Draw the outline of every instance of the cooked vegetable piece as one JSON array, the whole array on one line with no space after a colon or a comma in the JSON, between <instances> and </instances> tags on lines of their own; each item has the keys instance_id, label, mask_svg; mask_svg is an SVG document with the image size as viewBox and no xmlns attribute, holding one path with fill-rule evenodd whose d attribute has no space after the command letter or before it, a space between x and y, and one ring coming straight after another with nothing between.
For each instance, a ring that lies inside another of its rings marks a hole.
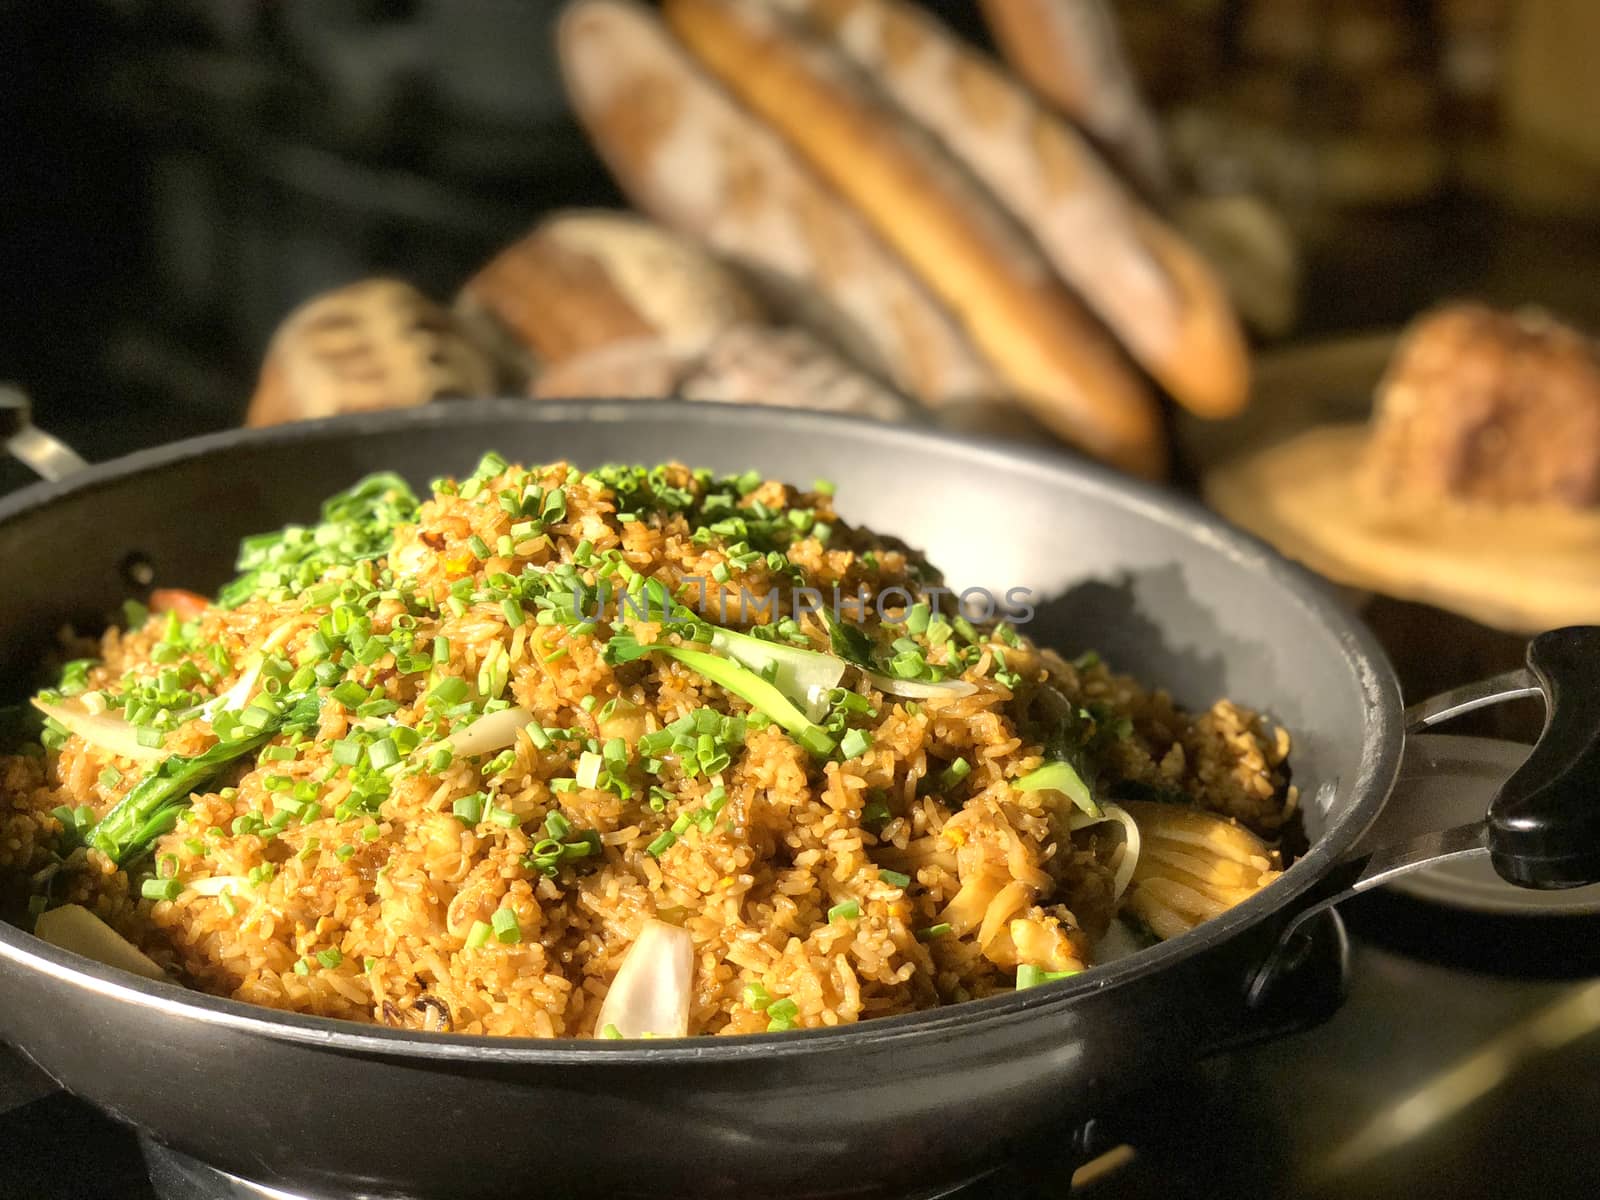
<instances>
[{"instance_id":1,"label":"cooked vegetable piece","mask_svg":"<svg viewBox=\"0 0 1600 1200\"><path fill-rule=\"evenodd\" d=\"M612 1028L623 1038L656 1037L681 1037L687 1035L695 958L692 939L686 930L658 920L646 921L637 940L628 950L603 1003L595 1024L597 1030Z\"/></svg>"},{"instance_id":2,"label":"cooked vegetable piece","mask_svg":"<svg viewBox=\"0 0 1600 1200\"><path fill-rule=\"evenodd\" d=\"M147 745L139 741L139 729L121 717L108 712L94 714L77 705L54 704L35 697L30 701L36 709L91 745L119 757L148 762L159 761L166 753L159 744Z\"/></svg>"},{"instance_id":3,"label":"cooked vegetable piece","mask_svg":"<svg viewBox=\"0 0 1600 1200\"><path fill-rule=\"evenodd\" d=\"M1125 910L1162 940L1178 935L1244 901L1278 877L1278 854L1241 824L1206 811L1158 802L1128 801L1124 806L1141 831L1143 846L1132 876L1133 886Z\"/></svg>"},{"instance_id":4,"label":"cooked vegetable piece","mask_svg":"<svg viewBox=\"0 0 1600 1200\"><path fill-rule=\"evenodd\" d=\"M34 934L42 940L99 962L154 980L164 980L168 977L157 964L88 909L76 904L67 904L40 914L35 922Z\"/></svg>"},{"instance_id":5,"label":"cooked vegetable piece","mask_svg":"<svg viewBox=\"0 0 1600 1200\"><path fill-rule=\"evenodd\" d=\"M314 693L297 698L255 732L236 740L221 742L197 756L170 756L136 785L89 831L89 843L119 864L128 861L171 826L188 803L191 793L225 766L257 750L285 728L315 724L321 699Z\"/></svg>"},{"instance_id":6,"label":"cooked vegetable piece","mask_svg":"<svg viewBox=\"0 0 1600 1200\"><path fill-rule=\"evenodd\" d=\"M1048 790L1058 792L1066 796L1084 813L1096 817L1101 816L1101 811L1077 769L1063 759L1047 763L1019 779L1013 781L1011 786L1020 791Z\"/></svg>"}]
</instances>

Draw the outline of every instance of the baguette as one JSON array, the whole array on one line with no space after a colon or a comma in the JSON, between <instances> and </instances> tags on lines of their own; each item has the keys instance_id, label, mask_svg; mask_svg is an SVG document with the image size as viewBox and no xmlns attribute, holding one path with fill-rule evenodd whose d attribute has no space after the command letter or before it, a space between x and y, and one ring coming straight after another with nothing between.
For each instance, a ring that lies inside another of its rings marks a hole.
<instances>
[{"instance_id":1,"label":"baguette","mask_svg":"<svg viewBox=\"0 0 1600 1200\"><path fill-rule=\"evenodd\" d=\"M761 319L760 307L749 290L710 254L692 242L631 214L597 210L557 213L496 256L468 282L457 302L457 313L521 352L526 366L556 363L617 341L657 338L690 351L704 345L727 326Z\"/></svg>"},{"instance_id":2,"label":"baguette","mask_svg":"<svg viewBox=\"0 0 1600 1200\"><path fill-rule=\"evenodd\" d=\"M439 397L476 397L496 394L501 383L491 356L473 341L453 316L406 283L380 279L360 282L316 297L292 312L276 330L265 357L259 384L247 410L246 425L261 426L354 412L418 406Z\"/></svg>"},{"instance_id":3,"label":"baguette","mask_svg":"<svg viewBox=\"0 0 1600 1200\"><path fill-rule=\"evenodd\" d=\"M675 396L690 400L767 405L852 413L887 420L905 419L913 409L910 402L837 356L805 330L748 324L726 327L698 348L674 347L658 339L614 343L593 352L565 360L539 377L533 391L540 399L602 395L620 398Z\"/></svg>"},{"instance_id":4,"label":"baguette","mask_svg":"<svg viewBox=\"0 0 1600 1200\"><path fill-rule=\"evenodd\" d=\"M1032 234L1058 273L1084 298L1138 362L1182 404L1205 417L1237 414L1247 400L1249 367L1246 342L1217 274L1183 239L1132 196L1079 133L1042 106L983 55L966 46L906 0L772 0L819 27L909 115L927 127Z\"/></svg>"},{"instance_id":5,"label":"baguette","mask_svg":"<svg viewBox=\"0 0 1600 1200\"><path fill-rule=\"evenodd\" d=\"M994 394L1002 385L952 319L856 215L826 189L770 129L741 109L695 65L649 9L628 0L581 0L565 11L557 33L562 71L575 112L632 203L670 227L701 240L759 284L763 297L786 315L814 324L852 357L930 406Z\"/></svg>"},{"instance_id":6,"label":"baguette","mask_svg":"<svg viewBox=\"0 0 1600 1200\"><path fill-rule=\"evenodd\" d=\"M849 200L957 314L975 343L1021 398L1057 433L1091 453L1136 473L1159 474L1165 465L1165 445L1158 410L1146 388L1099 326L1074 300L1027 239L921 130L889 109L847 60L769 7L724 0L667 0L667 22L697 56L750 108L784 134L825 179Z\"/></svg>"},{"instance_id":7,"label":"baguette","mask_svg":"<svg viewBox=\"0 0 1600 1200\"><path fill-rule=\"evenodd\" d=\"M1118 36L1115 19L1105 0L981 0L982 11L1003 55L1025 83L1094 137L1142 189L1160 197L1172 191L1171 171L1159 125L1141 97Z\"/></svg>"}]
</instances>

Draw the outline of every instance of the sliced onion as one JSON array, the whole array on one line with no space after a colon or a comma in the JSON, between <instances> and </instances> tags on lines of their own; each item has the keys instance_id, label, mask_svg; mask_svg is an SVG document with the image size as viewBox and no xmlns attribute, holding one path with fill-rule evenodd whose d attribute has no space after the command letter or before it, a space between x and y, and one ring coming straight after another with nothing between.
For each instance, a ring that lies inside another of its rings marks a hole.
<instances>
[{"instance_id":1,"label":"sliced onion","mask_svg":"<svg viewBox=\"0 0 1600 1200\"><path fill-rule=\"evenodd\" d=\"M219 711L242 711L252 698L267 655L282 646L295 630L309 622L306 617L295 617L281 623L264 639L258 652L240 676L229 689L201 706L198 714L211 721Z\"/></svg>"},{"instance_id":2,"label":"sliced onion","mask_svg":"<svg viewBox=\"0 0 1600 1200\"><path fill-rule=\"evenodd\" d=\"M694 965L693 941L686 930L658 920L649 920L626 955L602 1005L596 1024L596 1037L611 1027L624 1038L687 1036Z\"/></svg>"},{"instance_id":3,"label":"sliced onion","mask_svg":"<svg viewBox=\"0 0 1600 1200\"><path fill-rule=\"evenodd\" d=\"M200 714L208 720L212 720L219 711L240 711L249 703L263 666L265 657L258 655L228 690L218 695L200 707Z\"/></svg>"},{"instance_id":4,"label":"sliced onion","mask_svg":"<svg viewBox=\"0 0 1600 1200\"><path fill-rule=\"evenodd\" d=\"M191 880L184 884L185 890L204 896L216 896L225 893L238 893L251 890L251 886L246 876L222 875Z\"/></svg>"},{"instance_id":5,"label":"sliced onion","mask_svg":"<svg viewBox=\"0 0 1600 1200\"><path fill-rule=\"evenodd\" d=\"M779 691L803 710L810 721L818 722L827 714L826 694L839 684L849 664L840 658L817 651L771 642L734 631L718 628L713 633L712 646L744 666L768 678Z\"/></svg>"},{"instance_id":6,"label":"sliced onion","mask_svg":"<svg viewBox=\"0 0 1600 1200\"><path fill-rule=\"evenodd\" d=\"M1131 814L1118 805L1108 803L1102 806L1101 816L1094 816L1084 813L1075 813L1069 820L1069 829L1076 831L1097 824L1111 822L1121 823L1125 831L1122 859L1118 865L1114 879L1114 901L1120 900L1131 882L1141 850L1142 840L1138 826Z\"/></svg>"},{"instance_id":7,"label":"sliced onion","mask_svg":"<svg viewBox=\"0 0 1600 1200\"><path fill-rule=\"evenodd\" d=\"M155 980L167 980L165 972L135 946L84 906L68 904L39 914L34 927L34 934L44 941L102 963Z\"/></svg>"},{"instance_id":8,"label":"sliced onion","mask_svg":"<svg viewBox=\"0 0 1600 1200\"><path fill-rule=\"evenodd\" d=\"M146 762L163 760L168 753L161 748L141 745L137 739L137 729L122 718L107 712L95 715L82 708L48 704L35 697L32 701L35 708L93 746L117 756Z\"/></svg>"},{"instance_id":9,"label":"sliced onion","mask_svg":"<svg viewBox=\"0 0 1600 1200\"><path fill-rule=\"evenodd\" d=\"M964 680L930 681L902 679L862 669L862 674L873 686L886 693L910 699L953 699L974 694L979 689L972 683Z\"/></svg>"},{"instance_id":10,"label":"sliced onion","mask_svg":"<svg viewBox=\"0 0 1600 1200\"><path fill-rule=\"evenodd\" d=\"M532 711L522 706L513 706L480 717L462 730L453 733L440 744L449 746L457 757L472 757L500 750L514 744L517 732L536 719Z\"/></svg>"}]
</instances>

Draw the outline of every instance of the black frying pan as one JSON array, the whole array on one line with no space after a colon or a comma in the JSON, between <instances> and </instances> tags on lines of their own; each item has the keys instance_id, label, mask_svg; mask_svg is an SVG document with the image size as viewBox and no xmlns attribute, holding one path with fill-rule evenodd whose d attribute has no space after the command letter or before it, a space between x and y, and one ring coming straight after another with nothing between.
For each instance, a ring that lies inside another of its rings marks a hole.
<instances>
[{"instance_id":1,"label":"black frying pan","mask_svg":"<svg viewBox=\"0 0 1600 1200\"><path fill-rule=\"evenodd\" d=\"M1039 610L1029 634L1070 654L1088 648L1195 706L1225 694L1264 708L1295 733L1293 763L1312 846L1278 882L1215 921L1134 957L1029 991L833 1031L643 1043L525 1041L403 1032L275 1012L122 975L0 924L0 1035L70 1089L179 1150L248 1178L285 1188L382 1196L682 1195L698 1197L900 1195L976 1176L1029 1136L1102 1110L1111 1099L1198 1055L1302 1021L1292 984L1307 958L1290 930L1337 895L1446 854L1493 852L1504 875L1535 886L1600 880L1600 809L1572 806L1596 779L1596 630L1565 630L1534 642L1533 673L1496 681L1409 716L1418 728L1463 705L1543 689L1553 713L1543 745L1500 794L1490 820L1367 856L1356 845L1386 803L1400 762L1407 722L1390 669L1369 635L1309 576L1199 509L1091 465L933 432L788 411L658 403L476 402L193 439L35 486L0 503L0 679L19 697L62 621L99 624L139 580L210 590L228 577L240 535L312 518L322 497L373 470L392 467L420 485L439 473L467 471L491 447L516 460L657 461L666 458L805 481L820 475L837 480L842 515L925 547L955 585L1034 589Z\"/></svg>"}]
</instances>

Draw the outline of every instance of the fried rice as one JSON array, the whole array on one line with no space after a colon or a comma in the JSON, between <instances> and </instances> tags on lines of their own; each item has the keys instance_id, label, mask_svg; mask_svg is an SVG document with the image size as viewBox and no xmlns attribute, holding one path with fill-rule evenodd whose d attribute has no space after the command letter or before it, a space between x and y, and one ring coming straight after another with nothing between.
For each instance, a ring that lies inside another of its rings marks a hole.
<instances>
[{"instance_id":1,"label":"fried rice","mask_svg":"<svg viewBox=\"0 0 1600 1200\"><path fill-rule=\"evenodd\" d=\"M654 1033L729 1034L836 1025L981 997L1089 969L1119 914L1164 937L1267 884L1282 864L1272 842L1294 819L1286 732L1227 698L1196 714L1088 656L1071 663L1027 640L1024 625L969 622L920 554L837 518L831 489L666 467L513 467L491 454L470 478L439 481L419 504L397 477L377 476L330 501L322 523L246 541L241 576L214 600L171 594L105 633L39 699L48 719L0 762L0 873L9 914L25 924L65 905L88 909L182 985L272 1008L410 1028L535 1037L619 1035L601 1009L646 928L674 930L690 961L683 1026ZM801 689L784 676L788 653L833 678Z\"/></svg>"}]
</instances>

